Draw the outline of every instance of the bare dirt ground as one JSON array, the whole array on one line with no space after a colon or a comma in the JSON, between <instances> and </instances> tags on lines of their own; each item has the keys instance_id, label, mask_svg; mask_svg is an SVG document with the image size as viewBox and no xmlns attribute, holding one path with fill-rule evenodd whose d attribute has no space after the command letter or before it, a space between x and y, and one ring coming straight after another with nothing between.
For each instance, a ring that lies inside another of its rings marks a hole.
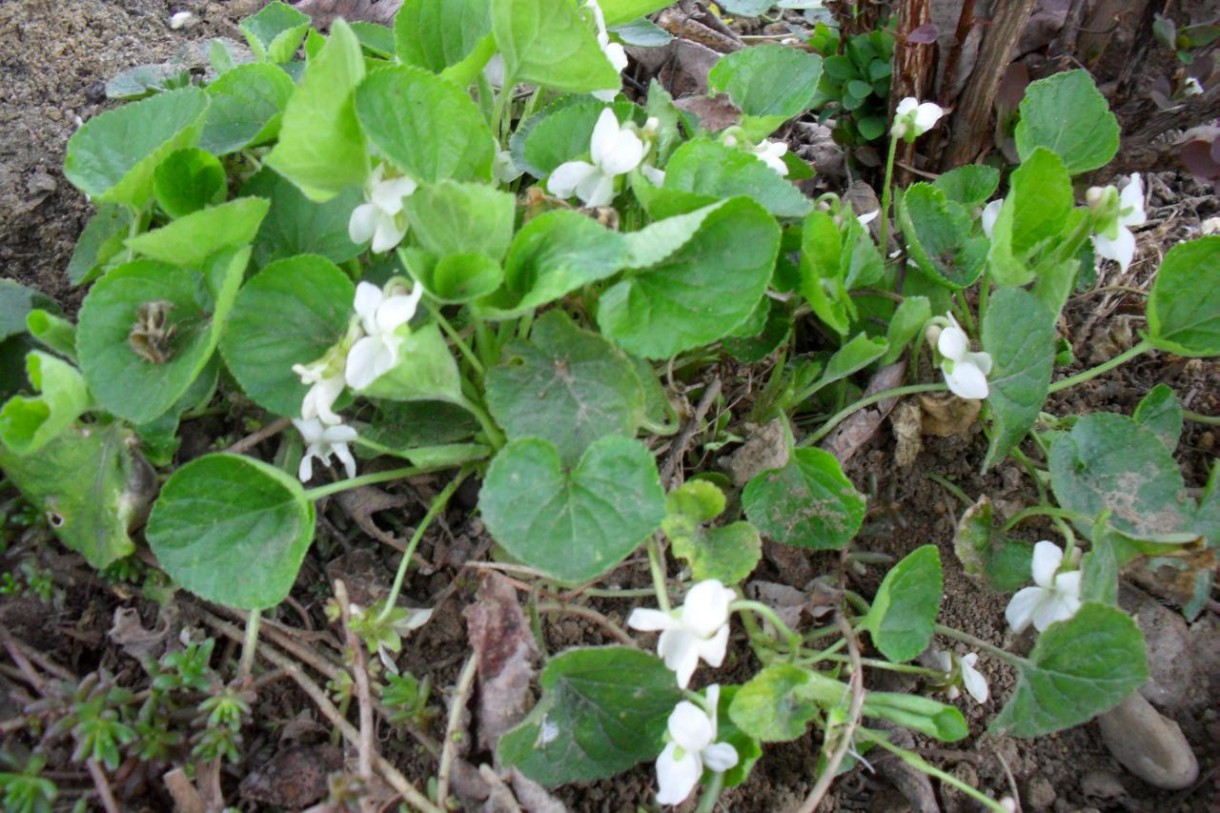
<instances>
[{"instance_id":1,"label":"bare dirt ground","mask_svg":"<svg viewBox=\"0 0 1220 813\"><path fill-rule=\"evenodd\" d=\"M108 107L103 84L126 67L168 59L189 42L236 34L235 22L261 5L257 0L206 3L175 0L10 0L0 5L0 264L4 276L45 291L72 313L83 295L63 274L91 207L61 174L65 143L79 122ZM972 738L949 748L915 742L929 760L993 796L1017 795L1026 811L1134 811L1180 813L1220 810L1220 624L1212 611L1190 626L1154 594L1139 619L1149 631L1152 668L1178 690L1163 711L1180 723L1200 762L1200 781L1188 790L1168 794L1150 787L1123 770L1102 745L1095 722L1033 741L986 735L985 728L1012 686L1012 674L991 665L992 700L984 707L958 700L971 722ZM985 592L964 576L952 552L953 529L964 505L927 475L936 472L973 498L984 493L1018 503L1023 497L1020 475L1002 466L984 477L977 474L986 443L979 432L928 443L911 467L894 464L894 440L886 429L854 458L847 473L870 498L870 516L856 548L900 557L921 544L938 543L945 566L944 622L1001 646L1007 643L1003 612L1007 596ZM104 668L121 679L143 678L138 665L107 637L116 609L134 608L146 627L158 622L157 605L92 574L80 560L50 545L38 557L54 575L56 598L48 604L31 597L0 598L0 630L76 676ZM460 611L473 597L478 572L462 565L483 555L488 544L468 493L421 549L427 568L413 569L405 592L418 606L439 606L434 620L406 644L402 667L442 688L452 685L469 650ZM259 696L240 760L219 776L225 797L243 810L298 809L314 800L270 806L256 792L239 795L238 785L252 774L279 791L343 758L325 750L325 723L290 682L271 680ZM320 508L321 538L306 563L291 605L271 617L306 633L302 639L324 661L338 659L340 644L322 616L328 574L339 566L354 584L387 585L398 554L363 531L351 507L334 500ZM1112 411L1130 414L1140 397L1158 382L1168 383L1197 412L1220 413L1220 367L1154 354L1078 389L1054 411ZM1150 224L1141 232L1139 256L1127 279L1105 281L1146 289L1162 252L1218 212L1216 201L1190 181L1169 173L1152 183ZM812 786L818 742L811 733L793 743L770 747L748 783L724 795L721 810L784 811L798 804ZM1142 309L1133 295L1120 292L1074 299L1060 328L1082 359L1107 342L1121 352ZM650 765L612 780L562 789L558 795L574 811L621 811L649 805L655 787ZM821 810L904 811L913 807L881 765L843 776ZM436 714L417 736L386 728L380 751L420 787L437 769L427 744L443 736L444 714ZM159 811L173 809L161 779L159 771L130 768L113 782L122 811ZM1202 487L1214 455L1215 431L1188 422L1177 454L1188 486ZM755 577L803 588L812 578L836 566L834 558L776 553ZM544 627L553 649L606 642L600 629L575 617L549 616ZM101 809L86 769L63 751L50 766L67 800L87 798L90 809ZM406 507L377 514L377 522L398 531L419 521L434 483L424 481L399 489ZM266 763L283 749L281 734L293 726L311 746L302 768L272 776ZM179 597L171 628L197 624L216 636L221 628L190 600ZM0 686L0 719L15 714L12 648L7 646ZM215 436L240 430L237 415L196 427L205 447ZM614 576L622 586L647 586L647 565L635 561ZM716 675L722 683L747 678L754 664L743 654ZM170 14L185 8L202 20L187 32L169 29ZM870 595L885 571L878 566L857 575L855 588ZM748 400L748 379L726 371L726 393ZM973 811L972 802L945 791L938 800L944 811ZM596 606L621 624L630 606L608 602ZM1040 538L1036 524L1024 528L1031 540ZM1141 583L1156 594L1155 577Z\"/></svg>"}]
</instances>

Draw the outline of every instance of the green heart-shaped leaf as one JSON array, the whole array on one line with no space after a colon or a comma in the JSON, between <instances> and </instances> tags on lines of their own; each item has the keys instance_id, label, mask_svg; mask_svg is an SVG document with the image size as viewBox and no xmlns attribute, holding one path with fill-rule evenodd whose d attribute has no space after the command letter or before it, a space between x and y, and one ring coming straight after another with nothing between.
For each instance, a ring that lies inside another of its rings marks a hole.
<instances>
[{"instance_id":1,"label":"green heart-shaped leaf","mask_svg":"<svg viewBox=\"0 0 1220 813\"><path fill-rule=\"evenodd\" d=\"M742 499L748 519L765 534L782 543L812 549L841 549L853 538L863 522L866 502L843 473L838 461L829 453L819 449L803 448L794 450L785 468L765 471L757 475L746 485Z\"/></svg>"}]
</instances>

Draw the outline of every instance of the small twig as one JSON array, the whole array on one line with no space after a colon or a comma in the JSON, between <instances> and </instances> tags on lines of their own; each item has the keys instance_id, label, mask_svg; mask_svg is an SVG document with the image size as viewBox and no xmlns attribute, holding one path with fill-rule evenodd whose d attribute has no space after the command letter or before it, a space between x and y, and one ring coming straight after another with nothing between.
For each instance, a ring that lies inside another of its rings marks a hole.
<instances>
[{"instance_id":1,"label":"small twig","mask_svg":"<svg viewBox=\"0 0 1220 813\"><path fill-rule=\"evenodd\" d=\"M448 716L437 777L437 804L442 808L447 808L447 802L451 772L456 750L456 739L464 710L472 692L477 671L477 656L472 653L464 666L454 690Z\"/></svg>"},{"instance_id":2,"label":"small twig","mask_svg":"<svg viewBox=\"0 0 1220 813\"><path fill-rule=\"evenodd\" d=\"M836 623L846 640L852 664L852 672L849 683L852 693L852 698L847 721L840 732L840 740L813 788L797 813L813 813L819 805L835 778L839 767L851 746L852 739L861 719L862 708L866 695L863 684L863 669L858 642L852 629L841 611L836 616Z\"/></svg>"},{"instance_id":3,"label":"small twig","mask_svg":"<svg viewBox=\"0 0 1220 813\"><path fill-rule=\"evenodd\" d=\"M76 682L79 678L68 669L60 665L42 653L27 644L19 638L13 636L12 640L15 646L34 664L46 672L63 681L70 682Z\"/></svg>"},{"instance_id":4,"label":"small twig","mask_svg":"<svg viewBox=\"0 0 1220 813\"><path fill-rule=\"evenodd\" d=\"M106 813L122 813L105 774L97 760L90 757L86 762L86 766L95 786L102 805Z\"/></svg>"},{"instance_id":5,"label":"small twig","mask_svg":"<svg viewBox=\"0 0 1220 813\"><path fill-rule=\"evenodd\" d=\"M359 776L368 784L372 778L372 756L375 751L375 728L373 716L373 705L370 691L364 644L352 630L350 624L350 601L345 584L340 578L334 581L334 592L336 601L339 605L341 618L345 635L345 644L352 654L352 670L354 674L355 692L358 703L359 723L359 740L357 746ZM361 799L361 810L370 810L371 800L366 796Z\"/></svg>"},{"instance_id":6,"label":"small twig","mask_svg":"<svg viewBox=\"0 0 1220 813\"><path fill-rule=\"evenodd\" d=\"M716 377L706 388L691 417L673 440L671 447L662 465L660 472L660 480L671 488L678 485L677 479L680 463L689 445L716 397L720 394L722 383L720 378Z\"/></svg>"},{"instance_id":7,"label":"small twig","mask_svg":"<svg viewBox=\"0 0 1220 813\"><path fill-rule=\"evenodd\" d=\"M34 668L26 656L18 641L4 626L0 626L0 641L29 684L42 696L48 696L48 688L44 679Z\"/></svg>"},{"instance_id":8,"label":"small twig","mask_svg":"<svg viewBox=\"0 0 1220 813\"><path fill-rule=\"evenodd\" d=\"M252 675L259 634L260 623L262 616L261 609L248 612L246 622L246 631L236 679L237 685L242 685L249 681Z\"/></svg>"},{"instance_id":9,"label":"small twig","mask_svg":"<svg viewBox=\"0 0 1220 813\"><path fill-rule=\"evenodd\" d=\"M222 451L232 454L240 454L244 453L263 441L283 431L291 424L291 420L285 417L276 420L232 444Z\"/></svg>"},{"instance_id":10,"label":"small twig","mask_svg":"<svg viewBox=\"0 0 1220 813\"><path fill-rule=\"evenodd\" d=\"M206 806L198 790L187 776L184 770L180 768L174 768L163 775L163 780L173 800L176 813L207 813Z\"/></svg>"},{"instance_id":11,"label":"small twig","mask_svg":"<svg viewBox=\"0 0 1220 813\"><path fill-rule=\"evenodd\" d=\"M626 646L638 649L638 644L620 627L600 612L586 606L565 604L558 602L542 602L538 604L538 611L544 612L574 615L590 620L602 627L614 638Z\"/></svg>"},{"instance_id":12,"label":"small twig","mask_svg":"<svg viewBox=\"0 0 1220 813\"><path fill-rule=\"evenodd\" d=\"M1016 813L1021 813L1022 809L1019 790L1015 777L1003 756L997 748L993 748L992 751L997 760L1000 764L1007 781L1012 794L1012 798L1016 806Z\"/></svg>"}]
</instances>

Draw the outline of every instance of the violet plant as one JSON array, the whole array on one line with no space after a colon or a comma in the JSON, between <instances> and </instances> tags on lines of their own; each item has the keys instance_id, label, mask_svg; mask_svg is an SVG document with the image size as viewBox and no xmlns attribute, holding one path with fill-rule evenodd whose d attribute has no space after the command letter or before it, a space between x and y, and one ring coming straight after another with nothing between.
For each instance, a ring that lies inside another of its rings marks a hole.
<instances>
[{"instance_id":1,"label":"violet plant","mask_svg":"<svg viewBox=\"0 0 1220 813\"><path fill-rule=\"evenodd\" d=\"M998 202L999 171L971 165L891 193L895 145L935 127L943 110L911 98L897 105L876 243L859 214L831 194L811 201L792 184L810 170L771 135L813 106L823 60L798 48L764 44L725 56L708 75L709 94L727 93L742 115L730 131L710 133L654 83L641 105L620 94L626 24L666 5L654 0L475 0L406 2L392 30L336 21L325 37L291 7L275 2L242 24L256 61L242 64L218 41L209 83L158 92L87 121L70 141L64 174L97 205L68 273L89 291L74 325L7 285L0 292L36 342L26 361L28 387L0 409L0 466L68 546L102 569L146 543L175 584L210 601L252 611L250 624L287 597L316 532L316 501L346 489L454 470L413 535L388 598L354 613L362 639L389 664L426 612L407 616L396 603L414 548L468 474L482 479L479 511L496 545L545 584L594 583L643 548L656 594L628 616L631 629L660 633L657 656L628 646L579 648L549 658L537 706L496 744L496 759L546 786L610 776L641 762L656 761L660 804L678 804L703 784L702 811L749 775L765 744L822 730L824 775L877 748L892 752L1000 811L1003 807L893 743L876 718L949 742L969 733L959 708L931 697L863 689L864 669L897 669L986 701L977 659L998 657L1016 668L1019 681L990 727L1029 737L1080 724L1122 701L1148 674L1137 626L1116 605L1118 566L1217 535L1216 477L1199 500L1189 497L1170 455L1186 411L1164 392L1134 416L1049 416L1047 397L1152 349L1188 356L1220 355L1220 237L1191 240L1166 254L1148 304L1148 336L1110 363L1055 382L1057 317L1094 255L1131 262L1131 227L1143 218L1140 179L1075 200L1071 177L1104 166L1117 150L1118 124L1084 71L1062 73L1030 85L1015 136L1021 159ZM891 568L872 600L841 590L833 625L804 630L740 593L767 540L809 551L847 551L863 523L868 502L818 442L853 411L887 398L941 390L984 403L988 468L1011 455L1029 470L1044 500L996 529L985 497L966 513L954 545L968 571L996 589L1016 590L1007 620L1039 632L1031 652L1020 655L937 624L942 577L938 547L925 544ZM678 429L657 370L721 351L745 364L779 358L755 417L781 420L789 437L788 464L754 475L732 508L724 490L703 478L666 491L649 440ZM274 461L217 451L174 466L179 426L226 391L294 424ZM909 357L909 383L848 403L852 375ZM840 344L819 356L792 360L794 325L813 318ZM1012 541L1007 534L1028 516L1051 516L1065 543ZM736 686L718 668L747 645L763 666ZM914 664L939 634L972 650ZM1145 485L1132 512L1118 489L1137 470ZM1170 505L1153 528L1138 507ZM629 735L585 740L591 727ZM891 214L900 255L888 256ZM860 656L863 635L882 657ZM399 460L370 472L372 458Z\"/></svg>"}]
</instances>

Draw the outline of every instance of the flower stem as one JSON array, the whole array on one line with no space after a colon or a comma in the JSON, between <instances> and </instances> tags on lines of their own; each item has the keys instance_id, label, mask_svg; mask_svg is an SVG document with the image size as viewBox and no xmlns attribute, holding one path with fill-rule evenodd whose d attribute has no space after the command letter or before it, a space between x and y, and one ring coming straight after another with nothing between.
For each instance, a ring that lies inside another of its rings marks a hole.
<instances>
[{"instance_id":1,"label":"flower stem","mask_svg":"<svg viewBox=\"0 0 1220 813\"><path fill-rule=\"evenodd\" d=\"M480 379L485 377L485 367L459 333L443 315L441 305L435 305L429 302L429 308L434 318L443 331L459 350L463 356L476 372Z\"/></svg>"},{"instance_id":2,"label":"flower stem","mask_svg":"<svg viewBox=\"0 0 1220 813\"><path fill-rule=\"evenodd\" d=\"M663 612L667 613L671 611L671 607L668 595L666 578L663 561L655 536L650 536L646 542L646 547L652 579L659 609Z\"/></svg>"},{"instance_id":3,"label":"flower stem","mask_svg":"<svg viewBox=\"0 0 1220 813\"><path fill-rule=\"evenodd\" d=\"M1139 342L1126 351L1097 366L1065 379L1052 383L1048 389L1048 393L1054 393L1080 384L1099 376L1144 353L1155 349L1149 341L1146 339Z\"/></svg>"},{"instance_id":4,"label":"flower stem","mask_svg":"<svg viewBox=\"0 0 1220 813\"><path fill-rule=\"evenodd\" d=\"M245 636L238 671L237 680L240 684L251 676L257 650L258 636L261 618L261 610L255 609L247 614Z\"/></svg>"},{"instance_id":5,"label":"flower stem","mask_svg":"<svg viewBox=\"0 0 1220 813\"><path fill-rule=\"evenodd\" d=\"M941 382L933 384L917 384L907 385L886 390L862 398L844 408L827 420L820 429L801 440L797 446L813 446L824 438L840 423L856 411L888 399L914 394L930 392L947 391L947 386Z\"/></svg>"},{"instance_id":6,"label":"flower stem","mask_svg":"<svg viewBox=\"0 0 1220 813\"><path fill-rule=\"evenodd\" d=\"M1220 425L1220 416L1207 415L1183 409L1182 412L1183 419L1198 423L1208 425L1216 426Z\"/></svg>"},{"instance_id":7,"label":"flower stem","mask_svg":"<svg viewBox=\"0 0 1220 813\"><path fill-rule=\"evenodd\" d=\"M917 754L890 743L882 734L861 728L858 733L861 738L868 740L897 756L905 762L918 770L936 778L943 782L951 785L997 813L1006 813L1008 809L958 778L934 766Z\"/></svg>"},{"instance_id":8,"label":"flower stem","mask_svg":"<svg viewBox=\"0 0 1220 813\"><path fill-rule=\"evenodd\" d=\"M426 514L419 523L403 554L390 591L385 600L384 605L377 619L377 623L384 623L396 605L411 559L426 530L438 514L443 511L449 500L469 473L468 469L462 469L433 499Z\"/></svg>"},{"instance_id":9,"label":"flower stem","mask_svg":"<svg viewBox=\"0 0 1220 813\"><path fill-rule=\"evenodd\" d=\"M1007 533L1027 518L1041 516L1087 523L1091 520L1077 512L1048 505L1036 505L1021 510L1011 517L1001 528L1001 533Z\"/></svg>"},{"instance_id":10,"label":"flower stem","mask_svg":"<svg viewBox=\"0 0 1220 813\"><path fill-rule=\"evenodd\" d=\"M898 136L892 134L888 153L882 194L879 239L880 249L883 259L888 256L888 228L891 199L891 189L893 169L895 161Z\"/></svg>"},{"instance_id":11,"label":"flower stem","mask_svg":"<svg viewBox=\"0 0 1220 813\"><path fill-rule=\"evenodd\" d=\"M718 800L723 787L724 775L722 772L714 772L707 788L706 788L700 798L696 813L712 813Z\"/></svg>"},{"instance_id":12,"label":"flower stem","mask_svg":"<svg viewBox=\"0 0 1220 813\"><path fill-rule=\"evenodd\" d=\"M364 486L404 479L455 467L451 463L428 466L417 466L405 467L362 475L310 489L304 490L304 497L309 500L315 502L325 497Z\"/></svg>"},{"instance_id":13,"label":"flower stem","mask_svg":"<svg viewBox=\"0 0 1220 813\"><path fill-rule=\"evenodd\" d=\"M1019 657L996 647L989 643L969 634L953 628L938 624L934 628L937 634L958 640L1014 666L1018 665L1023 661Z\"/></svg>"},{"instance_id":14,"label":"flower stem","mask_svg":"<svg viewBox=\"0 0 1220 813\"><path fill-rule=\"evenodd\" d=\"M738 600L730 603L730 611L751 611L770 622L783 637L787 639L791 653L794 657L800 652L802 641L801 636L790 628L778 615L772 608L760 602L749 600Z\"/></svg>"},{"instance_id":15,"label":"flower stem","mask_svg":"<svg viewBox=\"0 0 1220 813\"><path fill-rule=\"evenodd\" d=\"M925 668L908 664L899 664L886 661L867 658L861 658L860 663L865 666L891 671L937 677L943 677L945 673L939 670ZM845 663L851 663L851 658L845 655L831 653L824 655L819 659Z\"/></svg>"}]
</instances>

